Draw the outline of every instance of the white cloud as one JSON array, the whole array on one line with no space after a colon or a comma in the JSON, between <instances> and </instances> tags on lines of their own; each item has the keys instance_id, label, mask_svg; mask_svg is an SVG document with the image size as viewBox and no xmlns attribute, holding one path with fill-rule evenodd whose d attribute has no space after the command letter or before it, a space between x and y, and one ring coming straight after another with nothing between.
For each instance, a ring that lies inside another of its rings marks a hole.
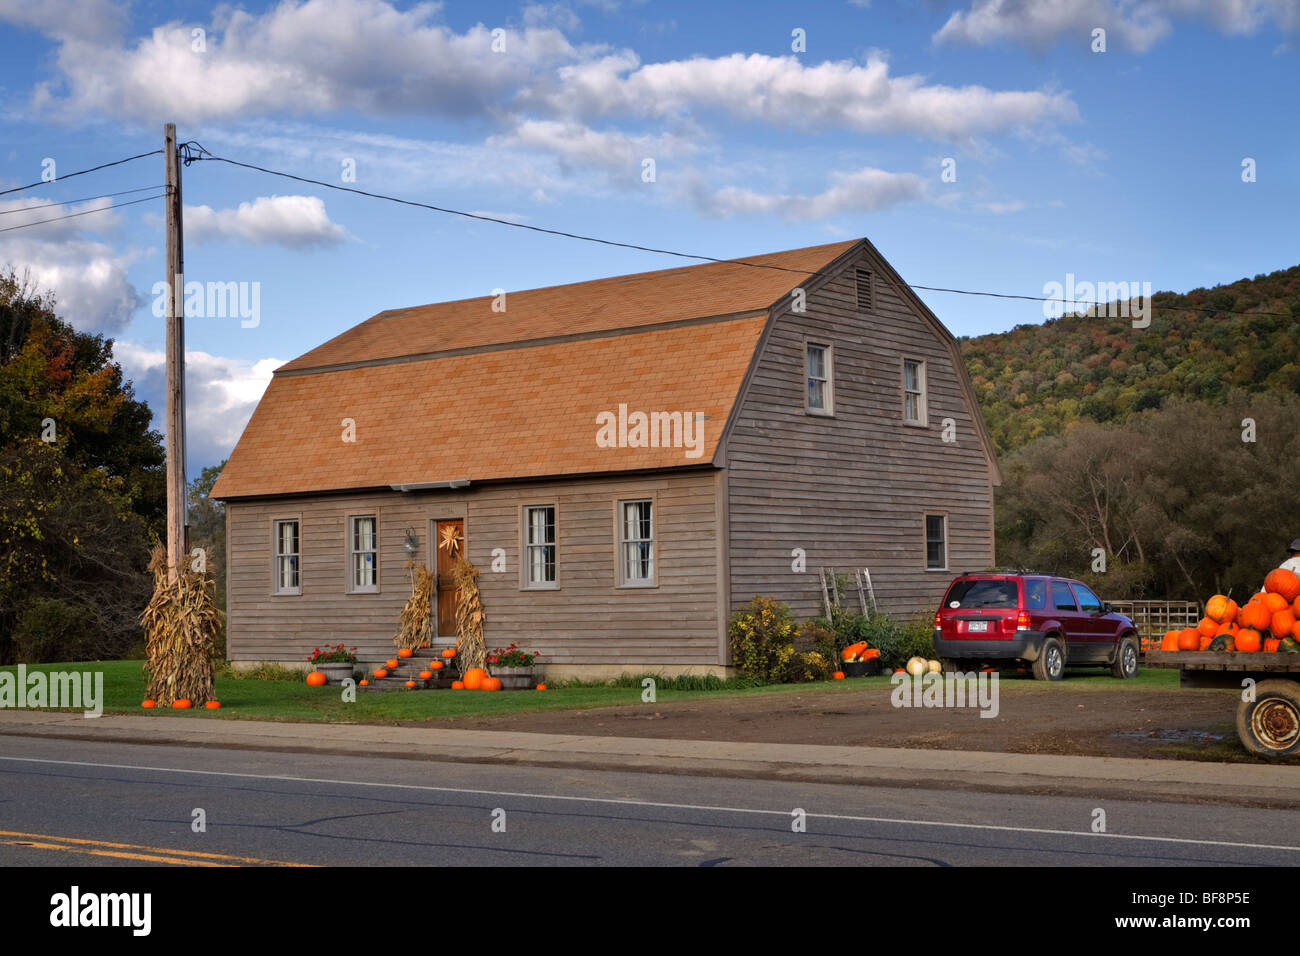
<instances>
[{"instance_id":1,"label":"white cloud","mask_svg":"<svg viewBox=\"0 0 1300 956\"><path fill-rule=\"evenodd\" d=\"M295 247L334 243L344 240L348 234L341 226L331 221L320 197L290 195L284 196L259 197L251 202L244 202L234 209L215 210L205 205L184 208L186 238L197 242L219 238L241 239L260 245L275 243Z\"/></svg>"},{"instance_id":2,"label":"white cloud","mask_svg":"<svg viewBox=\"0 0 1300 956\"><path fill-rule=\"evenodd\" d=\"M128 46L61 34L49 27L40 27L61 41L56 61L64 82L38 89L38 102L77 116L101 113L149 122L171 119L187 122L252 114L303 114L345 110L474 117L497 107L533 75L580 55L555 26L533 26L505 31L505 52L493 52L492 29L479 23L460 34L432 21L440 5L423 2L401 11L383 0L285 0L260 16L222 6L212 24L169 22ZM204 49L195 51L194 27L205 28Z\"/></svg>"},{"instance_id":3,"label":"white cloud","mask_svg":"<svg viewBox=\"0 0 1300 956\"><path fill-rule=\"evenodd\" d=\"M908 173L894 173L872 168L864 168L856 171L832 173L832 186L814 195L767 193L731 186L709 193L696 186L696 200L701 207L715 215L724 217L749 214L776 214L787 220L825 219L839 214L871 212L899 203L921 199L925 194L925 183L919 176Z\"/></svg>"},{"instance_id":4,"label":"white cloud","mask_svg":"<svg viewBox=\"0 0 1300 956\"><path fill-rule=\"evenodd\" d=\"M692 141L676 135L632 135L615 130L597 131L579 123L548 120L523 120L509 134L490 138L488 146L515 146L542 151L558 158L562 165L571 164L581 167L598 168L630 183L639 182L643 158L654 158L658 161L668 157L678 157L695 152L699 148Z\"/></svg>"},{"instance_id":5,"label":"white cloud","mask_svg":"<svg viewBox=\"0 0 1300 956\"><path fill-rule=\"evenodd\" d=\"M273 358L256 360L222 357L199 351L187 351L185 357L186 379L186 416L187 458L190 472L195 472L209 464L216 464L229 455L271 379L272 373L284 360ZM161 427L165 396L165 356L163 351L120 340L114 343L114 354L127 376L133 380L137 396L148 402L155 417L155 427Z\"/></svg>"},{"instance_id":6,"label":"white cloud","mask_svg":"<svg viewBox=\"0 0 1300 956\"><path fill-rule=\"evenodd\" d=\"M1174 20L1204 21L1227 35L1249 35L1271 24L1285 31L1300 30L1300 5L1294 0L973 0L969 9L955 12L932 37L938 43L953 42L984 45L1008 39L1043 50L1065 35L1074 35L1083 49L1091 42L1091 30L1099 27L1131 49L1144 52L1171 32Z\"/></svg>"},{"instance_id":7,"label":"white cloud","mask_svg":"<svg viewBox=\"0 0 1300 956\"><path fill-rule=\"evenodd\" d=\"M144 299L127 279L127 271L139 254L116 249L85 234L118 228L115 213L107 210L109 199L71 205L29 198L8 201L0 201L0 229L23 225L93 209L103 210L92 215L46 223L0 234L0 268L12 267L21 274L27 271L38 288L55 292L56 313L82 331L113 333L125 326Z\"/></svg>"},{"instance_id":8,"label":"white cloud","mask_svg":"<svg viewBox=\"0 0 1300 956\"><path fill-rule=\"evenodd\" d=\"M702 108L720 109L734 117L787 128L843 127L863 132L908 133L947 139L967 138L981 131L1006 129L1019 125L1077 119L1077 108L1067 93L1040 91L994 91L978 85L959 87L926 84L921 75L890 76L888 63L877 52L862 65L847 61L826 61L809 67L794 56L774 57L762 54L742 54L640 65L634 54L626 52L559 69L560 86L544 98L553 111L574 116L626 115L664 117Z\"/></svg>"},{"instance_id":9,"label":"white cloud","mask_svg":"<svg viewBox=\"0 0 1300 956\"><path fill-rule=\"evenodd\" d=\"M125 10L108 0L43 0L36 2L29 0L0 0L0 20L12 23L18 26L32 28L52 36L67 38L100 39L115 38L126 24Z\"/></svg>"}]
</instances>

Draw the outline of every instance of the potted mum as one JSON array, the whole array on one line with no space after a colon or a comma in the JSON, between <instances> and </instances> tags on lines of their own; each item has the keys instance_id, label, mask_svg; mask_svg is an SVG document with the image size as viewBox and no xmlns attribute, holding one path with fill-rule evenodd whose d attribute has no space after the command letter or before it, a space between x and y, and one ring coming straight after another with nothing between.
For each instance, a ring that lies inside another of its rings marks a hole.
<instances>
[{"instance_id":1,"label":"potted mum","mask_svg":"<svg viewBox=\"0 0 1300 956\"><path fill-rule=\"evenodd\" d=\"M356 661L355 646L349 649L341 642L340 644L322 649L317 647L309 658L309 662L313 665L313 669L324 673L329 684L341 685L345 679L353 677Z\"/></svg>"},{"instance_id":2,"label":"potted mum","mask_svg":"<svg viewBox=\"0 0 1300 956\"><path fill-rule=\"evenodd\" d=\"M503 690L519 689L524 690L530 689L535 685L534 676L534 666L538 655L535 651L531 653L520 651L518 643L511 643L508 647L495 649L487 657L488 668L492 676L501 679Z\"/></svg>"}]
</instances>

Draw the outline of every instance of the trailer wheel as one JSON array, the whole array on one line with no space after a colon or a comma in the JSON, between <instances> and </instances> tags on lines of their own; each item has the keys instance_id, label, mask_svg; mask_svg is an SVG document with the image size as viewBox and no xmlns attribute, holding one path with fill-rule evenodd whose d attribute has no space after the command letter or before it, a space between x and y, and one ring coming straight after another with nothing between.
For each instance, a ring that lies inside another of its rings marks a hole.
<instances>
[{"instance_id":1,"label":"trailer wheel","mask_svg":"<svg viewBox=\"0 0 1300 956\"><path fill-rule=\"evenodd\" d=\"M1237 728L1240 739L1248 751L1259 756L1272 757L1290 756L1300 752L1300 685L1291 680L1272 679L1259 682L1255 688L1255 700L1240 702L1237 714Z\"/></svg>"}]
</instances>

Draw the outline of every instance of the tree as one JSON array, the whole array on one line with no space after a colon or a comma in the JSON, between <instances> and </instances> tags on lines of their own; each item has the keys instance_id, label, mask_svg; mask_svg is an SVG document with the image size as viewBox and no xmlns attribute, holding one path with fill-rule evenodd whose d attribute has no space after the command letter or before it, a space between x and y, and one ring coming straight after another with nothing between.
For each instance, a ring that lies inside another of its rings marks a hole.
<instances>
[{"instance_id":1,"label":"tree","mask_svg":"<svg viewBox=\"0 0 1300 956\"><path fill-rule=\"evenodd\" d=\"M150 542L160 534L165 509L162 438L148 427L152 417L112 358L112 341L78 331L55 315L53 297L37 293L11 269L0 275L0 546L0 662L96 658L120 655L141 636L137 618L149 595L147 565Z\"/></svg>"}]
</instances>

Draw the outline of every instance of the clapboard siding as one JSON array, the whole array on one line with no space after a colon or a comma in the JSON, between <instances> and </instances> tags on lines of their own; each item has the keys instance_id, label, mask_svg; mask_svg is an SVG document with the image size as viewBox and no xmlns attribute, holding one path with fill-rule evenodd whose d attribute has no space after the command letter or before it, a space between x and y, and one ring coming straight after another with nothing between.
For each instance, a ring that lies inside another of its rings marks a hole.
<instances>
[{"instance_id":1,"label":"clapboard siding","mask_svg":"<svg viewBox=\"0 0 1300 956\"><path fill-rule=\"evenodd\" d=\"M818 284L809 283L806 312L794 313L786 303L778 306L725 444L730 595L733 610L757 594L776 595L802 616L820 613L819 567L869 568L882 608L905 616L934 610L954 572L987 567L993 562L992 501L993 476L979 432L978 411L968 400L951 349L909 299L886 278L887 267L865 248ZM833 418L805 414L804 340L826 341L833 346ZM902 358L926 361L927 427L903 424ZM923 514L948 515L948 571L926 570ZM870 269L875 283L873 308L865 313L856 308L855 269ZM791 550L806 550L807 572L793 572ZM943 419L953 419L956 442L942 441Z\"/></svg>"},{"instance_id":2,"label":"clapboard siding","mask_svg":"<svg viewBox=\"0 0 1300 956\"><path fill-rule=\"evenodd\" d=\"M419 560L428 561L431 520L464 518L469 557L479 568L489 648L517 641L550 664L658 663L683 666L720 664L717 560L719 512L715 471L692 471L651 476L522 483L401 494L396 492L228 502L229 655L232 660L305 660L314 647L341 642L356 646L363 662L391 657L393 636L409 587L402 545L407 527L416 528L420 538ZM657 588L616 588L615 500L654 496ZM521 505L554 503L557 509L557 557L559 590L520 590ZM346 526L348 515L378 514L380 593L348 594L346 588ZM302 595L272 595L272 520L300 515ZM506 571L493 572L493 549L505 549Z\"/></svg>"}]
</instances>

